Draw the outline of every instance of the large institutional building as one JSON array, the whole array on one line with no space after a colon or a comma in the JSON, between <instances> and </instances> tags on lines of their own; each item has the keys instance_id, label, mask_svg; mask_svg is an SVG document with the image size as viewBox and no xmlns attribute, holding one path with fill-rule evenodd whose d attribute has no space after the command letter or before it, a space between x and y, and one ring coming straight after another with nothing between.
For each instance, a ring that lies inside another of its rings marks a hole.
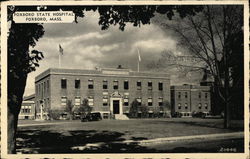
<instances>
[{"instance_id":1,"label":"large institutional building","mask_svg":"<svg viewBox=\"0 0 250 159\"><path fill-rule=\"evenodd\" d=\"M195 112L206 112L206 113L210 112L211 108L210 86L199 86L187 85L183 85L181 86L171 86L171 96L172 112L178 112L182 114L182 116L190 116Z\"/></svg>"},{"instance_id":2,"label":"large institutional building","mask_svg":"<svg viewBox=\"0 0 250 159\"><path fill-rule=\"evenodd\" d=\"M152 113L162 105L164 101L170 102L170 79L169 74L148 72L137 72L119 67L116 69L110 68L91 70L67 69L52 68L45 71L35 78L35 86L37 118L46 118L49 110L65 110L67 100L71 100L75 107L80 106L83 99L88 99L89 106L93 107L93 111L98 111L102 113L103 117L119 114L119 115L128 114L132 101L137 100L141 106L143 104L148 107L148 113Z\"/></svg>"}]
</instances>

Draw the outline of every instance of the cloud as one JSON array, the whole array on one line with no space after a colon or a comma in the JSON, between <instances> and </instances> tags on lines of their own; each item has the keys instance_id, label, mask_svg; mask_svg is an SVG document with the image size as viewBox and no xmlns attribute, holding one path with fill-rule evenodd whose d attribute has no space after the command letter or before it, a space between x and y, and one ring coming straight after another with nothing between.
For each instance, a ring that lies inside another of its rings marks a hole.
<instances>
[{"instance_id":1,"label":"cloud","mask_svg":"<svg viewBox=\"0 0 250 159\"><path fill-rule=\"evenodd\" d=\"M58 67L59 49L59 43L63 47L64 53L62 60L63 68L92 69L96 67L116 67L120 64L124 67L134 70L137 70L137 61L138 57L137 52L137 47L140 51L142 61L140 64L140 70L147 71L148 69L147 65L151 62L159 59L162 52L167 50L180 55L176 47L176 38L166 30L162 30L157 24L143 25L140 27L135 27L131 24L126 25L125 31L119 30L118 26L111 26L106 30L101 30L98 24L98 13L91 12L87 12L84 18L79 18L79 23L65 24L44 24L45 33L44 37L39 40L35 49L42 51L45 57L40 63L40 67L36 71L29 74L28 80L25 92L26 96L28 94L34 93L34 77L50 67ZM165 69L165 73L171 70Z\"/></svg>"}]
</instances>

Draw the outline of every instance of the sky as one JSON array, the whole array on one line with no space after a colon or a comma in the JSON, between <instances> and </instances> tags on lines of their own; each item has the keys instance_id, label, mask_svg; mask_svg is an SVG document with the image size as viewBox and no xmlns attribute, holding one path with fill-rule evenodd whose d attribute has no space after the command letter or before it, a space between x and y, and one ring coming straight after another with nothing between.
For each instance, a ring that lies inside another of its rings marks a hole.
<instances>
[{"instance_id":1,"label":"sky","mask_svg":"<svg viewBox=\"0 0 250 159\"><path fill-rule=\"evenodd\" d=\"M170 68L166 67L162 69L148 68L148 64L158 61L160 59L162 52L169 51L177 55L182 54L180 46L178 45L178 38L170 31L162 28L157 24L152 23L149 25L143 25L139 27L135 27L130 24L127 24L124 31L119 30L117 26L112 26L106 30L101 30L101 28L98 24L98 13L94 12L86 12L84 18L79 18L78 23L58 24L44 24L45 33L43 37L39 39L35 48L30 48L30 50L35 49L42 51L44 55L44 59L39 62L40 65L35 72L30 73L28 76L27 83L24 96L35 93L34 87L35 77L48 68L59 68L59 43L63 49L63 54L61 60L61 68L94 69L96 67L107 68L116 68L119 64L134 71L137 71L137 65L138 55L137 50L139 50L141 58L140 67L140 71L156 71L170 74L171 82L172 85L178 85L186 83L190 84L197 83L200 79L201 74L197 74L194 76L190 74L184 77L186 78L180 77L180 73L177 69L172 67Z\"/></svg>"}]
</instances>

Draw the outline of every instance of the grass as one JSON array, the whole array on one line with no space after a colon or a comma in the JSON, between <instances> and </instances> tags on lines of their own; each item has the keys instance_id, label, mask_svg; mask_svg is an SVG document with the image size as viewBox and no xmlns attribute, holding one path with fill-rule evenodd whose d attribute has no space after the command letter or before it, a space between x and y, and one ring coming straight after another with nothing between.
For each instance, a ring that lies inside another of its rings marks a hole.
<instances>
[{"instance_id":1,"label":"grass","mask_svg":"<svg viewBox=\"0 0 250 159\"><path fill-rule=\"evenodd\" d=\"M138 147L138 145L116 145L110 144L114 141L133 140L152 139L166 137L196 135L220 133L234 132L243 130L243 121L238 121L234 122L234 129L223 129L223 119L208 119L186 118L174 118L172 119L143 119L119 120L104 120L95 122L65 121L64 123L53 125L46 125L22 127L18 128L18 140L19 149L28 148L36 149L40 153L57 153L64 152L62 153L72 152L71 147L82 145L81 146L93 143L103 143L104 147L100 148L100 152L104 151L107 152L113 152L113 150L119 148L124 149L129 152L140 149L140 152L144 150L147 151L142 147ZM22 124L26 123L22 120ZM46 122L50 123L50 121L44 121ZM122 151L120 150L116 152Z\"/></svg>"}]
</instances>

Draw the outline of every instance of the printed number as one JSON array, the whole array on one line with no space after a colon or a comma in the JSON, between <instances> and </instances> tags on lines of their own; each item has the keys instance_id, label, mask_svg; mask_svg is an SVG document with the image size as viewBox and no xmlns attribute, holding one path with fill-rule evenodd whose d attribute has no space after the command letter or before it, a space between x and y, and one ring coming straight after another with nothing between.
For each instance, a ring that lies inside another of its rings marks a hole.
<instances>
[{"instance_id":1,"label":"printed number","mask_svg":"<svg viewBox=\"0 0 250 159\"><path fill-rule=\"evenodd\" d=\"M237 149L235 148L220 148L219 152L237 152Z\"/></svg>"}]
</instances>

